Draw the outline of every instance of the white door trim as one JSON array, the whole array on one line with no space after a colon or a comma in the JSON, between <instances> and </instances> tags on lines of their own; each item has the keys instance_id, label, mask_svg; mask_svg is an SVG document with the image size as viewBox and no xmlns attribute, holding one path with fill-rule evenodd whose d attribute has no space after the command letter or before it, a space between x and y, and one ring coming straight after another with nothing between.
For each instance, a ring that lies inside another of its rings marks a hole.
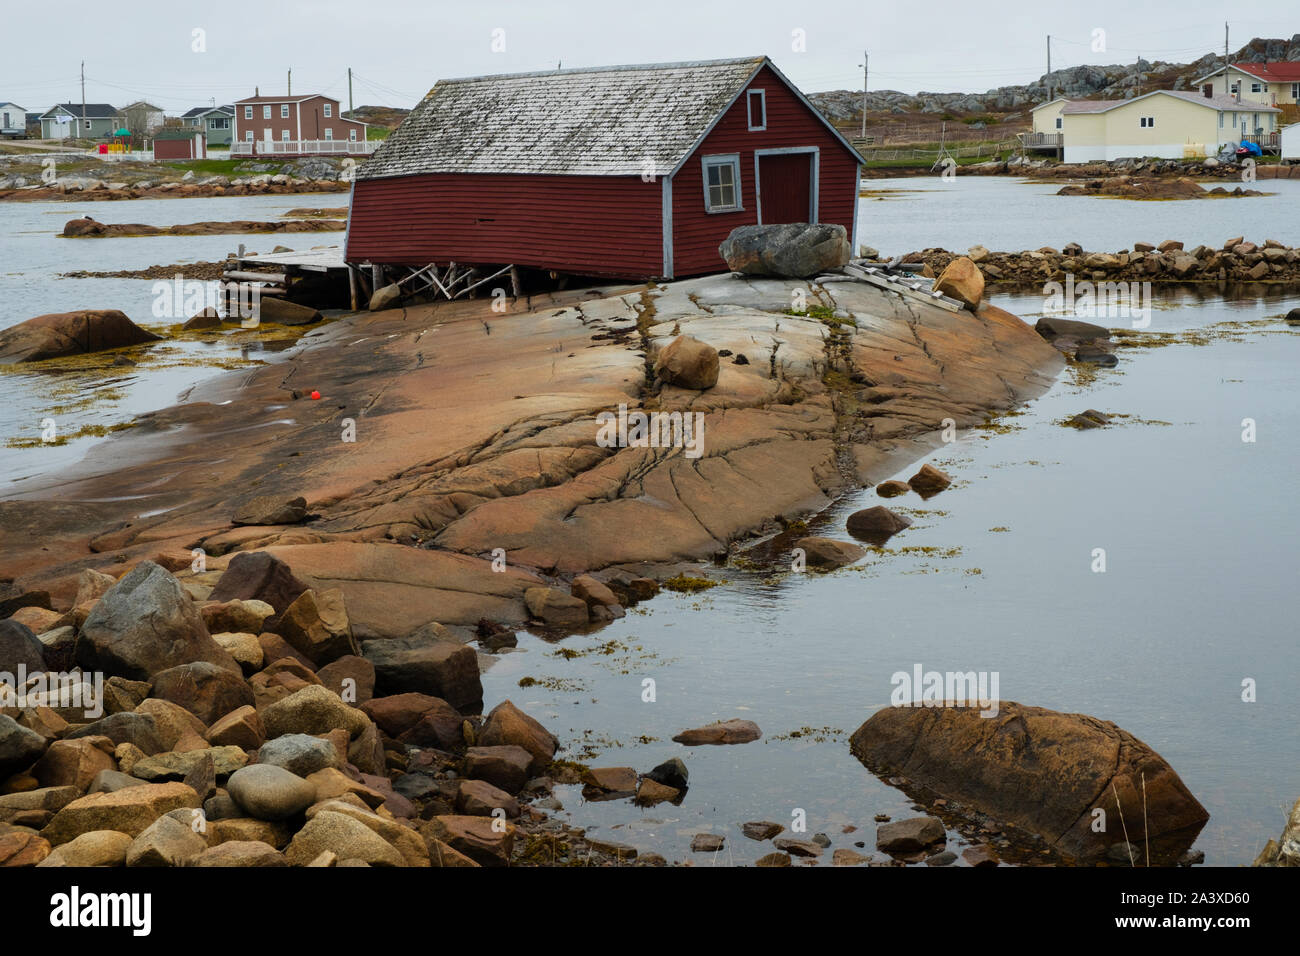
<instances>
[{"instance_id":1,"label":"white door trim","mask_svg":"<svg viewBox=\"0 0 1300 956\"><path fill-rule=\"evenodd\" d=\"M808 223L818 223L820 148L816 146L807 147L789 147L758 149L754 150L754 189L757 224L763 225L761 191L760 157L766 155L799 154L805 153L811 154L810 185L810 205Z\"/></svg>"}]
</instances>

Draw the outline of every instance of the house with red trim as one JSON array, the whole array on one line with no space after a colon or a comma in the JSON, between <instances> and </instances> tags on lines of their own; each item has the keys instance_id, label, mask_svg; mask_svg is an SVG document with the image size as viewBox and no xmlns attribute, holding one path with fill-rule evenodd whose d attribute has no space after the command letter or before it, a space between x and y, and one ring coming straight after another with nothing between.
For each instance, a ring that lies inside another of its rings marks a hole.
<instances>
[{"instance_id":1,"label":"house with red trim","mask_svg":"<svg viewBox=\"0 0 1300 956\"><path fill-rule=\"evenodd\" d=\"M251 96L234 103L233 132L229 156L297 156L320 155L364 156L371 150L366 139L367 124L340 116L339 101L320 94L306 94L299 96Z\"/></svg>"},{"instance_id":2,"label":"house with red trim","mask_svg":"<svg viewBox=\"0 0 1300 956\"><path fill-rule=\"evenodd\" d=\"M861 156L766 56L699 62L611 67L441 80L355 175L344 257L355 265L423 267L429 265L514 266L568 274L634 279L686 277L725 270L717 247L738 225L819 222L841 224L855 238Z\"/></svg>"}]
</instances>

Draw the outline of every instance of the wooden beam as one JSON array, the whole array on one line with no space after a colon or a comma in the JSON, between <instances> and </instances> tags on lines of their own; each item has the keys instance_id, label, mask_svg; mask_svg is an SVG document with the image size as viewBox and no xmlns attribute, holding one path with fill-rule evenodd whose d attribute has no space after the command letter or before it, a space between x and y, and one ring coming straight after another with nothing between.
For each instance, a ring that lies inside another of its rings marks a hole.
<instances>
[{"instance_id":1,"label":"wooden beam","mask_svg":"<svg viewBox=\"0 0 1300 956\"><path fill-rule=\"evenodd\" d=\"M491 280L496 278L508 272L515 272L515 267L511 265L505 267L494 273L463 289L457 293L455 297L461 296Z\"/></svg>"},{"instance_id":2,"label":"wooden beam","mask_svg":"<svg viewBox=\"0 0 1300 956\"><path fill-rule=\"evenodd\" d=\"M349 264L346 266L349 283L349 299L351 311L357 311L359 307L357 276L354 267Z\"/></svg>"}]
</instances>

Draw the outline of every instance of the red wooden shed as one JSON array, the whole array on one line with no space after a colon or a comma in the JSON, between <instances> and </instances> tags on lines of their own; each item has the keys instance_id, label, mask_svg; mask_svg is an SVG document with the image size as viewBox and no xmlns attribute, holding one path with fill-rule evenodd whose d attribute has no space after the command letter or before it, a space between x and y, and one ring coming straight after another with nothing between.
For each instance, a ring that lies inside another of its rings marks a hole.
<instances>
[{"instance_id":1,"label":"red wooden shed","mask_svg":"<svg viewBox=\"0 0 1300 956\"><path fill-rule=\"evenodd\" d=\"M673 278L723 271L718 246L737 225L812 221L842 224L854 239L861 156L765 56L702 62L597 68L440 81L375 154L357 169L350 205L345 259L354 264L423 267L429 264L507 265L614 278Z\"/></svg>"}]
</instances>

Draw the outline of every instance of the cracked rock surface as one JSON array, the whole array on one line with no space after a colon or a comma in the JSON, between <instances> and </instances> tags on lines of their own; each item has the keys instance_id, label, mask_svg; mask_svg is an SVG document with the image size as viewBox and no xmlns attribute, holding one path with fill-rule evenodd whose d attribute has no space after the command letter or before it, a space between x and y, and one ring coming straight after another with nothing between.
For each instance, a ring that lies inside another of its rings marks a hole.
<instances>
[{"instance_id":1,"label":"cracked rock surface","mask_svg":"<svg viewBox=\"0 0 1300 956\"><path fill-rule=\"evenodd\" d=\"M773 526L773 519L807 514L929 452L948 418L963 428L1043 392L1062 366L1060 355L1020 319L990 305L957 314L836 276L815 280L745 279L723 275L659 285L535 296L505 315L492 312L484 300L412 307L351 317L308 336L284 362L220 376L192 391L185 403L141 417L136 427L98 446L73 470L35 480L0 503L0 577L49 590L56 607L71 604L82 568L121 570L148 558L188 574L193 548L204 549L209 575L240 550L269 548L312 587L342 587L358 633L398 637L432 620L447 624L526 620L523 592L561 577L623 565L696 560ZM622 405L633 411L701 413L704 427L698 458L677 447L600 447L596 415ZM702 392L658 384L650 373L656 352L683 332L722 354L718 383ZM306 498L309 518L292 526L236 526L232 520L240 504L256 494ZM506 573L492 571L493 552L506 556ZM348 419L355 423L355 441L343 441Z\"/></svg>"}]
</instances>

